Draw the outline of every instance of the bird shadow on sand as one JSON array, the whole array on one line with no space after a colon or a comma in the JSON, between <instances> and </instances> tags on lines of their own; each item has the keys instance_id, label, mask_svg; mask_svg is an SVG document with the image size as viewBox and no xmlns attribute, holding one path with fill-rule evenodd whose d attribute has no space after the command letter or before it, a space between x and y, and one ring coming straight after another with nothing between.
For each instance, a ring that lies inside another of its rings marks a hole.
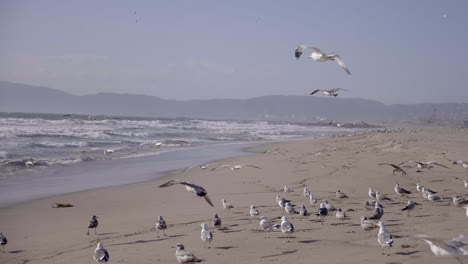
<instances>
[{"instance_id":1,"label":"bird shadow on sand","mask_svg":"<svg viewBox=\"0 0 468 264\"><path fill-rule=\"evenodd\" d=\"M24 250L12 250L14 251L9 251L6 253L16 254L21 253L26 251Z\"/></svg>"},{"instance_id":2,"label":"bird shadow on sand","mask_svg":"<svg viewBox=\"0 0 468 264\"><path fill-rule=\"evenodd\" d=\"M285 255L292 254L298 251L296 250L287 250L289 251L284 251L279 254L270 255L259 257L262 258L266 258L277 257Z\"/></svg>"},{"instance_id":3,"label":"bird shadow on sand","mask_svg":"<svg viewBox=\"0 0 468 264\"><path fill-rule=\"evenodd\" d=\"M397 252L394 254L399 255L407 256L415 254L421 252L419 251L411 251L409 252Z\"/></svg>"},{"instance_id":4,"label":"bird shadow on sand","mask_svg":"<svg viewBox=\"0 0 468 264\"><path fill-rule=\"evenodd\" d=\"M433 215L415 215L417 216L413 216L416 217L428 217Z\"/></svg>"},{"instance_id":5,"label":"bird shadow on sand","mask_svg":"<svg viewBox=\"0 0 468 264\"><path fill-rule=\"evenodd\" d=\"M227 250L234 248L238 248L234 246L222 246L220 247L214 247L214 249L218 249Z\"/></svg>"},{"instance_id":6,"label":"bird shadow on sand","mask_svg":"<svg viewBox=\"0 0 468 264\"><path fill-rule=\"evenodd\" d=\"M112 244L108 246L124 245L128 245L141 244L146 243L157 242L169 239L170 238L159 238L161 239L147 240L138 240L133 242L123 243Z\"/></svg>"},{"instance_id":7,"label":"bird shadow on sand","mask_svg":"<svg viewBox=\"0 0 468 264\"><path fill-rule=\"evenodd\" d=\"M234 233L244 231L242 230L225 230L224 233Z\"/></svg>"},{"instance_id":8,"label":"bird shadow on sand","mask_svg":"<svg viewBox=\"0 0 468 264\"><path fill-rule=\"evenodd\" d=\"M313 243L319 241L317 240L300 240L302 241L298 241L296 242L308 244Z\"/></svg>"},{"instance_id":9,"label":"bird shadow on sand","mask_svg":"<svg viewBox=\"0 0 468 264\"><path fill-rule=\"evenodd\" d=\"M99 233L96 235L105 235L118 234L117 232L110 232L106 233Z\"/></svg>"}]
</instances>

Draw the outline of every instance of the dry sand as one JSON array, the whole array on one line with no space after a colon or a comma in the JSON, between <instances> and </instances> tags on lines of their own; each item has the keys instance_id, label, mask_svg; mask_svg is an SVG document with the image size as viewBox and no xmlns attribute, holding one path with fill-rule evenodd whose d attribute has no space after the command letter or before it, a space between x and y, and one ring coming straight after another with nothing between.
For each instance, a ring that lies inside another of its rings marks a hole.
<instances>
[{"instance_id":1,"label":"dry sand","mask_svg":"<svg viewBox=\"0 0 468 264\"><path fill-rule=\"evenodd\" d=\"M110 253L110 263L177 263L174 254L176 244L182 243L206 263L364 263L456 263L455 259L434 257L425 242L408 239L407 235L424 234L449 239L460 233L467 233L468 221L464 211L446 201L434 204L424 200L415 189L416 182L425 185L445 196L467 193L462 181L468 179L468 170L452 164L448 159L468 159L468 132L437 128L408 129L395 133L371 133L349 137L276 143L254 148L258 155L223 160L222 164L250 164L259 166L263 169L245 168L237 171L221 168L213 171L194 168L183 174L177 170L161 180L69 194L35 201L0 210L0 230L8 237L9 243L0 255L0 263L95 263L92 258L97 241L101 241ZM319 205L313 205L301 194L305 185L321 200L326 199L347 212L349 219L338 225L333 212L322 226L315 215L304 217L297 215L288 216L296 229L289 244L285 242L285 236L279 231L272 232L267 240L256 219L249 223L249 204L255 204L263 215L273 218L285 215L275 201L275 195L280 195L292 200L298 207L302 204L314 215ZM368 187L376 188L391 197L394 201L383 203L385 207L384 221L395 238L395 247L389 250L389 256L383 255L376 238L378 229L366 233L359 227L359 216L372 214L362 206L367 199ZM446 165L451 169L439 167L418 173L416 168L408 168L406 176L392 175L392 168L376 165L381 162L399 163L406 160L431 160ZM214 203L215 209L179 185L166 188L156 188L169 179L187 180L205 187ZM414 193L408 196L419 204L410 217L401 211L408 199L396 196L393 190L396 181ZM204 248L200 236L200 223L208 223L215 236L210 248ZM165 236L158 237L152 229L159 214L163 216L169 225ZM99 217L98 235L86 235L88 221L93 214ZM219 214L226 228L224 232L212 228L211 220L215 212ZM236 207L229 213L222 209L221 201L224 197ZM56 209L50 206L55 202L71 203L77 207ZM340 200L336 199L334 192L339 189L350 197ZM283 185L289 185L294 191L282 194ZM440 153L446 152L446 158ZM279 152L271 151L280 148Z\"/></svg>"}]
</instances>

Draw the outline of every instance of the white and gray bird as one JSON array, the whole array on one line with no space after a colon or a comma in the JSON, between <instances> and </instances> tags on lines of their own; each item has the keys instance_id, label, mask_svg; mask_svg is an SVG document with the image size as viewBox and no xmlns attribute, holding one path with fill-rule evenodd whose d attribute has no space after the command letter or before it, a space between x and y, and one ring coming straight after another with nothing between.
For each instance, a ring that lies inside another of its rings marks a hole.
<instances>
[{"instance_id":1,"label":"white and gray bird","mask_svg":"<svg viewBox=\"0 0 468 264\"><path fill-rule=\"evenodd\" d=\"M377 203L379 207L383 208L383 207L380 203L379 204L377 200L366 200L364 204L365 208L369 210L373 210L375 207L376 203Z\"/></svg>"},{"instance_id":2,"label":"white and gray bird","mask_svg":"<svg viewBox=\"0 0 468 264\"><path fill-rule=\"evenodd\" d=\"M411 192L407 190L402 187L401 188L399 184L397 181L394 189L395 191L398 195L402 195L411 194Z\"/></svg>"},{"instance_id":3,"label":"white and gray bird","mask_svg":"<svg viewBox=\"0 0 468 264\"><path fill-rule=\"evenodd\" d=\"M288 236L287 242L291 241L290 240L290 236L293 232L294 234L294 225L288 221L287 217L286 216L282 216L281 229L281 230L283 234L287 234Z\"/></svg>"},{"instance_id":4,"label":"white and gray bird","mask_svg":"<svg viewBox=\"0 0 468 264\"><path fill-rule=\"evenodd\" d=\"M285 208L286 213L291 214L298 214L300 213L296 211L294 207L291 203L292 202L287 202L285 205L284 210Z\"/></svg>"},{"instance_id":5,"label":"white and gray bird","mask_svg":"<svg viewBox=\"0 0 468 264\"><path fill-rule=\"evenodd\" d=\"M319 217L322 224L325 222L325 219L328 214L328 210L325 205L326 204L322 202L320 205L320 207L317 214L315 214Z\"/></svg>"},{"instance_id":6,"label":"white and gray bird","mask_svg":"<svg viewBox=\"0 0 468 264\"><path fill-rule=\"evenodd\" d=\"M250 167L258 169L262 169L260 167L253 165L246 164L232 165L225 165L227 164L219 166L218 166L210 170L212 170L212 171L217 169L220 168L228 168L234 171L238 170L244 167Z\"/></svg>"},{"instance_id":7,"label":"white and gray bird","mask_svg":"<svg viewBox=\"0 0 468 264\"><path fill-rule=\"evenodd\" d=\"M208 243L208 249L213 239L213 235L211 231L210 232L206 223L202 223L200 226L202 227L201 234L201 239L204 243L204 247L206 247L206 243Z\"/></svg>"},{"instance_id":8,"label":"white and gray bird","mask_svg":"<svg viewBox=\"0 0 468 264\"><path fill-rule=\"evenodd\" d=\"M259 223L262 230L266 231L268 235L269 238L270 236L271 229L272 230L280 228L280 225L275 222L274 221L269 219L265 216L261 216L260 219L260 223Z\"/></svg>"},{"instance_id":9,"label":"white and gray bird","mask_svg":"<svg viewBox=\"0 0 468 264\"><path fill-rule=\"evenodd\" d=\"M99 242L97 245L96 250L95 248L95 253L93 258L98 262L108 262L110 257L108 251L103 247L102 243Z\"/></svg>"},{"instance_id":10,"label":"white and gray bird","mask_svg":"<svg viewBox=\"0 0 468 264\"><path fill-rule=\"evenodd\" d=\"M309 197L311 193L307 188L308 187L304 187L303 193L304 197Z\"/></svg>"},{"instance_id":11,"label":"white and gray bird","mask_svg":"<svg viewBox=\"0 0 468 264\"><path fill-rule=\"evenodd\" d=\"M410 214L410 210L411 211L415 208L415 204L412 200L408 200L407 205L402 209L400 210L405 211L407 211L407 216L411 215Z\"/></svg>"},{"instance_id":12,"label":"white and gray bird","mask_svg":"<svg viewBox=\"0 0 468 264\"><path fill-rule=\"evenodd\" d=\"M441 239L433 238L426 235L415 235L408 238L419 239L425 241L429 245L432 252L435 256L440 257L453 257L457 259L458 263L462 263L461 256L468 255L468 235L459 235L447 242L445 242Z\"/></svg>"},{"instance_id":13,"label":"white and gray bird","mask_svg":"<svg viewBox=\"0 0 468 264\"><path fill-rule=\"evenodd\" d=\"M288 192L292 192L293 190L286 185L285 185L283 189L283 192L287 193Z\"/></svg>"},{"instance_id":14,"label":"white and gray bird","mask_svg":"<svg viewBox=\"0 0 468 264\"><path fill-rule=\"evenodd\" d=\"M376 192L370 187L368 192L368 196L371 198L376 198Z\"/></svg>"},{"instance_id":15,"label":"white and gray bird","mask_svg":"<svg viewBox=\"0 0 468 264\"><path fill-rule=\"evenodd\" d=\"M339 95L337 92L342 91L350 91L342 88L334 88L329 90L321 89L317 89L311 92L310 95L313 95L319 92L324 92L322 93L328 96L332 96L335 97Z\"/></svg>"},{"instance_id":16,"label":"white and gray bird","mask_svg":"<svg viewBox=\"0 0 468 264\"><path fill-rule=\"evenodd\" d=\"M166 236L165 231L167 229L167 225L165 221L162 216L158 216L157 223L156 221L155 228L157 232L157 237L159 237L159 233L160 229L162 231L164 236Z\"/></svg>"},{"instance_id":17,"label":"white and gray bird","mask_svg":"<svg viewBox=\"0 0 468 264\"><path fill-rule=\"evenodd\" d=\"M249 209L250 218L249 222L251 222L252 218L258 216L260 214L258 209L253 205L250 205L250 211Z\"/></svg>"},{"instance_id":18,"label":"white and gray bird","mask_svg":"<svg viewBox=\"0 0 468 264\"><path fill-rule=\"evenodd\" d=\"M312 205L317 203L318 201L318 199L312 194L309 195L309 200Z\"/></svg>"},{"instance_id":19,"label":"white and gray bird","mask_svg":"<svg viewBox=\"0 0 468 264\"><path fill-rule=\"evenodd\" d=\"M89 235L89 230L90 228L94 228L95 232L95 236L97 231L96 232L99 223L97 219L98 217L94 215L93 215L89 223L88 228L87 235Z\"/></svg>"},{"instance_id":20,"label":"white and gray bird","mask_svg":"<svg viewBox=\"0 0 468 264\"><path fill-rule=\"evenodd\" d=\"M375 227L376 229L376 224L371 220L369 219L365 216L361 216L360 219L361 220L360 222L361 228L365 231L369 231L374 229Z\"/></svg>"},{"instance_id":21,"label":"white and gray bird","mask_svg":"<svg viewBox=\"0 0 468 264\"><path fill-rule=\"evenodd\" d=\"M380 220L382 217L384 213L384 211L382 207L381 208L380 203L376 202L375 204L373 213L371 217L369 217L369 219L374 220Z\"/></svg>"},{"instance_id":22,"label":"white and gray bird","mask_svg":"<svg viewBox=\"0 0 468 264\"><path fill-rule=\"evenodd\" d=\"M378 242L381 246L383 249L387 247L393 247L394 242L393 237L390 233L386 228L383 221L379 221L376 225L380 227L379 232L377 238Z\"/></svg>"},{"instance_id":23,"label":"white and gray bird","mask_svg":"<svg viewBox=\"0 0 468 264\"><path fill-rule=\"evenodd\" d=\"M452 199L453 204L458 206L459 205L467 204L468 202L466 199L467 198L462 197L458 195L454 195L453 194Z\"/></svg>"},{"instance_id":24,"label":"white and gray bird","mask_svg":"<svg viewBox=\"0 0 468 264\"><path fill-rule=\"evenodd\" d=\"M176 246L176 250L175 254L176 258L179 263L200 262L203 260L198 259L192 252L186 251L184 245L182 244L177 244Z\"/></svg>"},{"instance_id":25,"label":"white and gray bird","mask_svg":"<svg viewBox=\"0 0 468 264\"><path fill-rule=\"evenodd\" d=\"M2 232L0 232L0 244L2 247L2 251L4 251L4 247L7 245L8 241L6 237L4 236Z\"/></svg>"},{"instance_id":26,"label":"white and gray bird","mask_svg":"<svg viewBox=\"0 0 468 264\"><path fill-rule=\"evenodd\" d=\"M329 200L325 200L321 201L323 202L325 206L328 210L329 211L336 211L336 209L332 204L327 201Z\"/></svg>"},{"instance_id":27,"label":"white and gray bird","mask_svg":"<svg viewBox=\"0 0 468 264\"><path fill-rule=\"evenodd\" d=\"M220 229L221 229L222 225L222 222L217 213L216 212L212 221L213 227Z\"/></svg>"},{"instance_id":28,"label":"white and gray bird","mask_svg":"<svg viewBox=\"0 0 468 264\"><path fill-rule=\"evenodd\" d=\"M187 191L193 192L194 193L199 197L203 197L207 203L214 207L214 206L210 199L206 190L202 187L185 181L175 180L171 180L159 186L160 188L167 187L177 184L185 185Z\"/></svg>"},{"instance_id":29,"label":"white and gray bird","mask_svg":"<svg viewBox=\"0 0 468 264\"><path fill-rule=\"evenodd\" d=\"M276 198L276 200L278 204L281 208L284 208L285 207L287 202L291 202L291 201L284 198L278 195Z\"/></svg>"},{"instance_id":30,"label":"white and gray bird","mask_svg":"<svg viewBox=\"0 0 468 264\"><path fill-rule=\"evenodd\" d=\"M298 60L304 51L304 50L308 48L312 50L312 51L311 55L307 58L310 58L318 62L322 62L332 60L336 61L345 71L348 75L349 77L351 74L344 62L338 54L333 52L323 52L319 49L315 47L303 45L301 45L297 47L295 51L295 56Z\"/></svg>"},{"instance_id":31,"label":"white and gray bird","mask_svg":"<svg viewBox=\"0 0 468 264\"><path fill-rule=\"evenodd\" d=\"M345 212L340 208L338 208L338 210L336 212L336 219L340 220L342 223L347 217L347 216Z\"/></svg>"},{"instance_id":32,"label":"white and gray bird","mask_svg":"<svg viewBox=\"0 0 468 264\"><path fill-rule=\"evenodd\" d=\"M430 169L434 167L431 165L436 165L441 167L449 169L448 168L448 167L444 165L440 164L436 162L428 161L418 161L420 162L416 162L418 168L421 169Z\"/></svg>"},{"instance_id":33,"label":"white and gray bird","mask_svg":"<svg viewBox=\"0 0 468 264\"><path fill-rule=\"evenodd\" d=\"M224 199L222 199L222 205L224 209L226 209L229 213L231 209L234 208L233 204Z\"/></svg>"},{"instance_id":34,"label":"white and gray bird","mask_svg":"<svg viewBox=\"0 0 468 264\"><path fill-rule=\"evenodd\" d=\"M338 189L335 193L336 198L341 199L348 198L348 196L339 190Z\"/></svg>"},{"instance_id":35,"label":"white and gray bird","mask_svg":"<svg viewBox=\"0 0 468 264\"><path fill-rule=\"evenodd\" d=\"M403 175L404 175L408 174L403 170L404 169L400 166L406 162L402 163L401 163L397 165L396 164L388 163L380 163L377 165L388 165L394 168L392 172L393 176L395 173L395 172L399 172Z\"/></svg>"},{"instance_id":36,"label":"white and gray bird","mask_svg":"<svg viewBox=\"0 0 468 264\"><path fill-rule=\"evenodd\" d=\"M392 200L389 198L384 194L380 193L380 191L376 191L376 198L378 201L387 200Z\"/></svg>"},{"instance_id":37,"label":"white and gray bird","mask_svg":"<svg viewBox=\"0 0 468 264\"><path fill-rule=\"evenodd\" d=\"M303 205L301 205L301 208L299 214L302 216L308 216L308 212L305 206Z\"/></svg>"},{"instance_id":38,"label":"white and gray bird","mask_svg":"<svg viewBox=\"0 0 468 264\"><path fill-rule=\"evenodd\" d=\"M465 210L466 215L468 218L468 205L466 205L463 207ZM1 232L0 234L1 236Z\"/></svg>"}]
</instances>

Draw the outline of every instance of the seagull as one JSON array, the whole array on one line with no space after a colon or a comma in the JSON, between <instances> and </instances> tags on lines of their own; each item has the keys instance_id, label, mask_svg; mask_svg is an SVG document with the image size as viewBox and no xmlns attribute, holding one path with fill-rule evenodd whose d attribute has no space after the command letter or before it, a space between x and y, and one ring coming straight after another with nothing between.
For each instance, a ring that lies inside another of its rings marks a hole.
<instances>
[{"instance_id":1,"label":"seagull","mask_svg":"<svg viewBox=\"0 0 468 264\"><path fill-rule=\"evenodd\" d=\"M235 207L229 202L224 199L222 199L222 202L223 208L228 210L229 213L231 211L229 210Z\"/></svg>"},{"instance_id":2,"label":"seagull","mask_svg":"<svg viewBox=\"0 0 468 264\"><path fill-rule=\"evenodd\" d=\"M222 224L222 222L218 215L217 214L216 212L212 221L213 227L220 229Z\"/></svg>"},{"instance_id":3,"label":"seagull","mask_svg":"<svg viewBox=\"0 0 468 264\"><path fill-rule=\"evenodd\" d=\"M377 203L379 207L383 208L381 204L376 200L367 200L364 204L365 208L369 210L373 210L375 208L376 204Z\"/></svg>"},{"instance_id":4,"label":"seagull","mask_svg":"<svg viewBox=\"0 0 468 264\"><path fill-rule=\"evenodd\" d=\"M279 206L283 208L285 207L287 202L291 202L291 201L279 196L279 194L276 198L276 202L277 201Z\"/></svg>"},{"instance_id":5,"label":"seagull","mask_svg":"<svg viewBox=\"0 0 468 264\"><path fill-rule=\"evenodd\" d=\"M458 205L467 204L468 202L465 198L457 195L453 195L452 197L452 201L454 205Z\"/></svg>"},{"instance_id":6,"label":"seagull","mask_svg":"<svg viewBox=\"0 0 468 264\"><path fill-rule=\"evenodd\" d=\"M105 155L110 155L114 153L116 151L112 149L107 149L103 151Z\"/></svg>"},{"instance_id":7,"label":"seagull","mask_svg":"<svg viewBox=\"0 0 468 264\"><path fill-rule=\"evenodd\" d=\"M277 229L282 227L273 221L269 219L265 216L261 216L260 219L260 223L259 223L262 230L266 231L268 233L268 237L270 237L270 231L273 229Z\"/></svg>"},{"instance_id":8,"label":"seagull","mask_svg":"<svg viewBox=\"0 0 468 264\"><path fill-rule=\"evenodd\" d=\"M468 181L464 181L464 184L465 188L468 188Z\"/></svg>"},{"instance_id":9,"label":"seagull","mask_svg":"<svg viewBox=\"0 0 468 264\"><path fill-rule=\"evenodd\" d=\"M442 197L431 193L429 193L427 197L428 200L431 201L438 201L442 200Z\"/></svg>"},{"instance_id":10,"label":"seagull","mask_svg":"<svg viewBox=\"0 0 468 264\"><path fill-rule=\"evenodd\" d=\"M293 224L289 222L286 216L282 216L281 229L282 233L287 234L288 234L288 238L287 242L290 242L290 235L294 232L294 228Z\"/></svg>"},{"instance_id":11,"label":"seagull","mask_svg":"<svg viewBox=\"0 0 468 264\"><path fill-rule=\"evenodd\" d=\"M461 256L468 254L468 252L466 248L468 244L468 235L459 235L447 242L444 242L440 239L432 238L428 236L424 235L417 235L415 236L411 236L408 238L419 239L425 241L429 246L434 255L439 257L450 256L455 257L459 263L462 263Z\"/></svg>"},{"instance_id":12,"label":"seagull","mask_svg":"<svg viewBox=\"0 0 468 264\"><path fill-rule=\"evenodd\" d=\"M411 192L401 187L400 186L398 182L396 182L396 185L394 189L396 193L400 195L411 194Z\"/></svg>"},{"instance_id":13,"label":"seagull","mask_svg":"<svg viewBox=\"0 0 468 264\"><path fill-rule=\"evenodd\" d=\"M160 148L163 144L174 143L183 143L188 144L191 142L184 140L163 140L165 141L157 142L154 144L155 149L156 148Z\"/></svg>"},{"instance_id":14,"label":"seagull","mask_svg":"<svg viewBox=\"0 0 468 264\"><path fill-rule=\"evenodd\" d=\"M299 213L301 216L307 216L308 214L308 212L304 205L301 205L301 209Z\"/></svg>"},{"instance_id":15,"label":"seagull","mask_svg":"<svg viewBox=\"0 0 468 264\"><path fill-rule=\"evenodd\" d=\"M99 242L96 247L95 252L94 259L98 262L108 262L109 258L109 254L107 250L103 247L102 243Z\"/></svg>"},{"instance_id":16,"label":"seagull","mask_svg":"<svg viewBox=\"0 0 468 264\"><path fill-rule=\"evenodd\" d=\"M416 190L419 192L421 192L423 187L425 186L419 184L418 182L416 185Z\"/></svg>"},{"instance_id":17,"label":"seagull","mask_svg":"<svg viewBox=\"0 0 468 264\"><path fill-rule=\"evenodd\" d=\"M341 199L348 198L348 196L339 190L338 189L335 193L336 198Z\"/></svg>"},{"instance_id":18,"label":"seagull","mask_svg":"<svg viewBox=\"0 0 468 264\"><path fill-rule=\"evenodd\" d=\"M87 235L89 235L89 230L90 228L94 228L95 230L95 235L97 234L96 231L96 230L98 226L98 222L97 218L98 218L97 216L93 215L90 221L88 226L88 230Z\"/></svg>"},{"instance_id":19,"label":"seagull","mask_svg":"<svg viewBox=\"0 0 468 264\"><path fill-rule=\"evenodd\" d=\"M380 220L382 217L384 213L384 211L383 209L377 201L375 204L375 205L374 209L373 214L369 219L374 220Z\"/></svg>"},{"instance_id":20,"label":"seagull","mask_svg":"<svg viewBox=\"0 0 468 264\"><path fill-rule=\"evenodd\" d=\"M340 208L338 208L338 210L336 212L336 219L340 220L341 222L342 223L344 219L346 219L347 216L345 212Z\"/></svg>"},{"instance_id":21,"label":"seagull","mask_svg":"<svg viewBox=\"0 0 468 264\"><path fill-rule=\"evenodd\" d=\"M206 169L211 165L218 164L216 163L210 163L206 164L203 164L195 166L189 167L185 169L182 172L181 170L181 174L193 168L196 168L197 167L201 169L201 170L205 170Z\"/></svg>"},{"instance_id":22,"label":"seagull","mask_svg":"<svg viewBox=\"0 0 468 264\"><path fill-rule=\"evenodd\" d=\"M210 246L211 241L213 240L213 236L212 232L208 230L208 227L206 223L202 223L200 226L202 227L201 234L201 239L204 243L204 249L207 241ZM209 246L208 247L209 249Z\"/></svg>"},{"instance_id":23,"label":"seagull","mask_svg":"<svg viewBox=\"0 0 468 264\"><path fill-rule=\"evenodd\" d=\"M376 226L376 224L365 216L361 216L360 219L360 223L361 227L364 231L368 231L373 230Z\"/></svg>"},{"instance_id":24,"label":"seagull","mask_svg":"<svg viewBox=\"0 0 468 264\"><path fill-rule=\"evenodd\" d=\"M298 214L300 213L296 211L294 207L291 203L292 202L288 202L286 203L284 208L287 213L290 214Z\"/></svg>"},{"instance_id":25,"label":"seagull","mask_svg":"<svg viewBox=\"0 0 468 264\"><path fill-rule=\"evenodd\" d=\"M259 211L254 205L250 205L250 210L249 212L251 217L250 219L250 223L252 218L253 217L257 216L259 215Z\"/></svg>"},{"instance_id":26,"label":"seagull","mask_svg":"<svg viewBox=\"0 0 468 264\"><path fill-rule=\"evenodd\" d=\"M434 167L431 165L435 165L449 169L448 168L448 167L444 165L439 164L439 163L428 161L423 161L419 162L415 162L417 163L417 167L420 169L430 169Z\"/></svg>"},{"instance_id":27,"label":"seagull","mask_svg":"<svg viewBox=\"0 0 468 264\"><path fill-rule=\"evenodd\" d=\"M316 197L312 194L309 195L309 200L311 204L316 204L318 201Z\"/></svg>"},{"instance_id":28,"label":"seagull","mask_svg":"<svg viewBox=\"0 0 468 264\"><path fill-rule=\"evenodd\" d=\"M159 237L159 230L162 230L164 236L166 236L165 231L166 228L167 230L167 225L165 221L162 216L159 216L155 226L156 229L158 234L157 237Z\"/></svg>"},{"instance_id":29,"label":"seagull","mask_svg":"<svg viewBox=\"0 0 468 264\"><path fill-rule=\"evenodd\" d=\"M176 250L175 254L176 258L179 263L197 262L201 262L202 260L199 259L191 252L186 251L184 245L182 244L177 244L176 246Z\"/></svg>"},{"instance_id":30,"label":"seagull","mask_svg":"<svg viewBox=\"0 0 468 264\"><path fill-rule=\"evenodd\" d=\"M466 205L462 208L464 208L467 216L468 218L468 205ZM0 239L1 237L1 232L0 234Z\"/></svg>"},{"instance_id":31,"label":"seagull","mask_svg":"<svg viewBox=\"0 0 468 264\"><path fill-rule=\"evenodd\" d=\"M6 237L4 236L2 232L0 232L0 244L2 247L2 251L3 251L5 246L8 242Z\"/></svg>"},{"instance_id":32,"label":"seagull","mask_svg":"<svg viewBox=\"0 0 468 264\"><path fill-rule=\"evenodd\" d=\"M291 190L286 184L283 189L283 190L286 194L288 192L292 192L292 188Z\"/></svg>"},{"instance_id":33,"label":"seagull","mask_svg":"<svg viewBox=\"0 0 468 264\"><path fill-rule=\"evenodd\" d=\"M378 201L385 200L392 200L385 195L386 194L381 194L380 191L376 191L376 198Z\"/></svg>"},{"instance_id":34,"label":"seagull","mask_svg":"<svg viewBox=\"0 0 468 264\"><path fill-rule=\"evenodd\" d=\"M379 244L381 245L383 249L386 247L393 247L394 240L393 239L392 235L387 231L383 222L384 221L380 221L376 224L380 227L377 239Z\"/></svg>"},{"instance_id":35,"label":"seagull","mask_svg":"<svg viewBox=\"0 0 468 264\"><path fill-rule=\"evenodd\" d=\"M303 193L304 197L309 197L311 193L310 192L307 188L308 187L304 187Z\"/></svg>"},{"instance_id":36,"label":"seagull","mask_svg":"<svg viewBox=\"0 0 468 264\"><path fill-rule=\"evenodd\" d=\"M308 48L312 50L312 51L311 55L307 58L311 58L314 60L318 62L322 62L330 60L334 60L344 69L346 73L347 73L349 77L351 74L344 62L339 55L333 52L323 52L319 49L318 48L304 45L301 45L297 47L295 51L295 55L296 59L299 59L302 54L304 50Z\"/></svg>"},{"instance_id":37,"label":"seagull","mask_svg":"<svg viewBox=\"0 0 468 264\"><path fill-rule=\"evenodd\" d=\"M328 200L323 200L323 202L328 211L335 211L336 209L335 207L328 202Z\"/></svg>"},{"instance_id":38,"label":"seagull","mask_svg":"<svg viewBox=\"0 0 468 264\"><path fill-rule=\"evenodd\" d=\"M368 196L371 198L376 198L376 192L371 188L369 188Z\"/></svg>"},{"instance_id":39,"label":"seagull","mask_svg":"<svg viewBox=\"0 0 468 264\"><path fill-rule=\"evenodd\" d=\"M320 205L320 207L317 214L315 215L319 216L322 224L324 223L325 218L328 214L328 210L323 202Z\"/></svg>"},{"instance_id":40,"label":"seagull","mask_svg":"<svg viewBox=\"0 0 468 264\"><path fill-rule=\"evenodd\" d=\"M415 208L415 204L412 200L408 200L407 205L402 209L400 210L405 211L407 211L407 216L411 215L410 214L410 210L411 211Z\"/></svg>"},{"instance_id":41,"label":"seagull","mask_svg":"<svg viewBox=\"0 0 468 264\"><path fill-rule=\"evenodd\" d=\"M218 168L229 168L233 171L238 170L244 167L250 167L258 169L262 169L259 167L254 165L244 164L241 164L237 165L222 165L214 168L210 170L212 170L212 171L217 169Z\"/></svg>"},{"instance_id":42,"label":"seagull","mask_svg":"<svg viewBox=\"0 0 468 264\"><path fill-rule=\"evenodd\" d=\"M321 89L317 89L311 92L310 95L313 95L319 92L324 92L322 93L328 96L332 96L334 97L338 96L338 94L337 92L341 90L344 91L350 91L342 88L334 88L329 90Z\"/></svg>"},{"instance_id":43,"label":"seagull","mask_svg":"<svg viewBox=\"0 0 468 264\"><path fill-rule=\"evenodd\" d=\"M203 197L209 205L210 204L213 208L214 206L210 199L206 190L202 187L188 182L177 180L171 180L159 186L160 188L164 187L168 187L176 184L180 184L185 185L186 189L191 192L195 193L198 197Z\"/></svg>"},{"instance_id":44,"label":"seagull","mask_svg":"<svg viewBox=\"0 0 468 264\"><path fill-rule=\"evenodd\" d=\"M393 167L394 169L392 173L394 176L395 172L401 172L402 175L406 175L407 173L402 169L404 168L400 167L403 163L402 163L398 165L393 164L389 163L380 163L377 165L388 165Z\"/></svg>"}]
</instances>

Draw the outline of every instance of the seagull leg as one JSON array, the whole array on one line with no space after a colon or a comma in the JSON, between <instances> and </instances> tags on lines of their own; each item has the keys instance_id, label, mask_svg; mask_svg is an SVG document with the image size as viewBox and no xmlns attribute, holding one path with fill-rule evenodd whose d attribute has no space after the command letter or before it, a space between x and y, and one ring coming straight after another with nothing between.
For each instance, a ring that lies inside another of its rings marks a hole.
<instances>
[{"instance_id":1,"label":"seagull leg","mask_svg":"<svg viewBox=\"0 0 468 264\"><path fill-rule=\"evenodd\" d=\"M95 229L95 235L97 235L97 226Z\"/></svg>"},{"instance_id":2,"label":"seagull leg","mask_svg":"<svg viewBox=\"0 0 468 264\"><path fill-rule=\"evenodd\" d=\"M89 229L88 227L87 235L89 235Z\"/></svg>"}]
</instances>

